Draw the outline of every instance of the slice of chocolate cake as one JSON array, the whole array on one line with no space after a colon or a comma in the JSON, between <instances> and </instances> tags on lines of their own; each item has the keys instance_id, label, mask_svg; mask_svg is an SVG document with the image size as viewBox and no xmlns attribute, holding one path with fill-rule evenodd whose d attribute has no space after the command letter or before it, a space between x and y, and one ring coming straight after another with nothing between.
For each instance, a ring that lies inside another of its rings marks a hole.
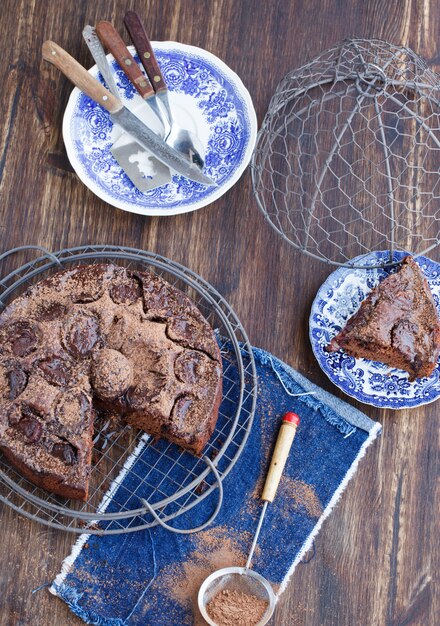
<instances>
[{"instance_id":1,"label":"slice of chocolate cake","mask_svg":"<svg viewBox=\"0 0 440 626\"><path fill-rule=\"evenodd\" d=\"M87 499L91 460L93 428L97 410L110 410L120 416L122 422L141 428L154 436L165 438L196 454L201 453L215 427L222 394L222 372L220 351L213 331L198 309L187 296L158 276L109 265L90 265L60 272L36 284L9 305L0 316L0 449L24 476L36 484L54 493L71 498Z\"/></svg>"},{"instance_id":2,"label":"slice of chocolate cake","mask_svg":"<svg viewBox=\"0 0 440 626\"><path fill-rule=\"evenodd\" d=\"M359 309L347 322L345 327L335 336L327 347L328 352L342 349L355 358L363 358L384 363L392 367L408 371L411 381L424 376L430 376L436 366L440 351L440 325L435 304L428 283L419 266L412 257L407 256L402 261L398 271L389 275L373 289L362 303Z\"/></svg>"}]
</instances>

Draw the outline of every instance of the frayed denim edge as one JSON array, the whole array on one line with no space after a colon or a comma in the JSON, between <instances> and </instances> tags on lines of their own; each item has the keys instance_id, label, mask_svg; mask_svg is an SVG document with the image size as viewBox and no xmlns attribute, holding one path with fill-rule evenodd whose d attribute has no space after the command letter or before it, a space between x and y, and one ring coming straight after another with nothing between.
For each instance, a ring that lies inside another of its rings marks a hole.
<instances>
[{"instance_id":1,"label":"frayed denim edge","mask_svg":"<svg viewBox=\"0 0 440 626\"><path fill-rule=\"evenodd\" d=\"M302 395L300 400L310 408L321 413L326 421L337 428L341 433L348 437L359 429L369 433L375 428L377 423L359 410L316 385L294 369L265 350L252 346L253 356L264 366L270 364L287 390L291 390L292 395L306 392L314 391L314 395ZM215 331L219 345L228 346L229 351L233 349L231 341L221 336L217 328ZM240 350L243 357L249 360L249 351L243 343L239 342Z\"/></svg>"},{"instance_id":2,"label":"frayed denim edge","mask_svg":"<svg viewBox=\"0 0 440 626\"><path fill-rule=\"evenodd\" d=\"M339 430L342 434L347 435L351 434L356 431L356 426L345 419L332 408L328 406L312 395L304 395L297 398L308 407L315 411L319 411L326 421ZM306 389L293 379L288 370L292 369L292 374L297 372L275 357L271 355L262 349L253 347L253 351L254 357L258 359L262 365L270 365L280 378L283 385L294 394L310 390ZM370 423L374 425L373 421L367 418ZM317 387L310 382L310 386ZM340 400L341 406L344 401Z\"/></svg>"},{"instance_id":3,"label":"frayed denim edge","mask_svg":"<svg viewBox=\"0 0 440 626\"><path fill-rule=\"evenodd\" d=\"M60 585L52 585L51 592L58 596L67 604L71 611L86 623L95 626L126 626L125 621L118 618L110 618L102 617L82 608L79 604L79 602L84 593L80 593L65 583L61 583Z\"/></svg>"}]
</instances>

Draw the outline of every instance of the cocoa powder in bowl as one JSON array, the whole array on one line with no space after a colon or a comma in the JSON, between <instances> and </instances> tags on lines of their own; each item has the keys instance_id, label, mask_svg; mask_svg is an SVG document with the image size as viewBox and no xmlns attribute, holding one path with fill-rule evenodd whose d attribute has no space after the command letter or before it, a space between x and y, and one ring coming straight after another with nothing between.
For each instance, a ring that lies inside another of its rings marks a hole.
<instances>
[{"instance_id":1,"label":"cocoa powder in bowl","mask_svg":"<svg viewBox=\"0 0 440 626\"><path fill-rule=\"evenodd\" d=\"M260 622L267 610L269 603L257 597L257 596L244 593L237 590L223 589L213 597L206 607L209 617L219 626L255 626Z\"/></svg>"}]
</instances>

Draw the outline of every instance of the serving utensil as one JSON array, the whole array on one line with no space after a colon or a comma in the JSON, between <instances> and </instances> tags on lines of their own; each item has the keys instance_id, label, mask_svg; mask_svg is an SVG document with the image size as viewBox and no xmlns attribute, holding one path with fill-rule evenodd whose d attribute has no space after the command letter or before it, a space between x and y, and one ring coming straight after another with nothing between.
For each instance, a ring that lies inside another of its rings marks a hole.
<instances>
[{"instance_id":1,"label":"serving utensil","mask_svg":"<svg viewBox=\"0 0 440 626\"><path fill-rule=\"evenodd\" d=\"M124 23L143 66L154 89L156 98L163 107L167 117L169 129L165 137L165 141L187 157L191 162L197 165L202 169L204 165L204 159L205 149L195 134L184 128L181 128L177 123L172 113L168 95L168 89L144 26L139 15L133 11L127 11L124 18Z\"/></svg>"},{"instance_id":2,"label":"serving utensil","mask_svg":"<svg viewBox=\"0 0 440 626\"><path fill-rule=\"evenodd\" d=\"M214 182L200 171L199 167L191 163L162 140L123 105L119 99L112 94L102 85L88 73L86 69L82 66L64 50L52 41L48 40L42 45L43 58L54 65L61 71L80 89L96 102L100 104L110 113L110 117L114 123L118 124L127 132L146 150L153 153L156 158L180 174L198 183L215 186Z\"/></svg>"},{"instance_id":3,"label":"serving utensil","mask_svg":"<svg viewBox=\"0 0 440 626\"><path fill-rule=\"evenodd\" d=\"M109 21L101 20L96 25L95 30L97 35L102 43L113 55L120 67L146 104L159 120L164 131L163 139L168 132L168 125L167 121L164 117L156 99L155 90L141 70L116 29Z\"/></svg>"},{"instance_id":4,"label":"serving utensil","mask_svg":"<svg viewBox=\"0 0 440 626\"><path fill-rule=\"evenodd\" d=\"M171 181L171 174L169 168L158 160L150 153L145 153L144 149L127 133L123 133L112 146L111 151L116 160L136 187L143 192L159 187ZM112 71L101 42L92 26L88 25L82 30L83 37L107 86L112 94L118 98L119 94Z\"/></svg>"},{"instance_id":5,"label":"serving utensil","mask_svg":"<svg viewBox=\"0 0 440 626\"><path fill-rule=\"evenodd\" d=\"M198 598L199 609L204 619L212 626L217 626L207 611L208 603L224 590L237 591L267 602L267 608L262 618L256 626L263 626L271 619L276 603L276 596L270 583L261 575L250 569L251 563L268 505L275 497L278 487L300 420L297 414L289 412L284 415L266 479L261 499L264 503L245 567L227 567L216 571L206 578L199 589Z\"/></svg>"}]
</instances>

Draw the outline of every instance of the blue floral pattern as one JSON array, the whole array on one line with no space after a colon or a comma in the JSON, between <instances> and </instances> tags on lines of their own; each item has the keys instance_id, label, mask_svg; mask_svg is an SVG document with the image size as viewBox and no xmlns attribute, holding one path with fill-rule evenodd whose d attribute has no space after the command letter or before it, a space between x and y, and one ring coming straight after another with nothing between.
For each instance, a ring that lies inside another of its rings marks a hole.
<instances>
[{"instance_id":1,"label":"blue floral pattern","mask_svg":"<svg viewBox=\"0 0 440 626\"><path fill-rule=\"evenodd\" d=\"M220 62L215 63L199 49L169 42L156 49L157 58L170 91L194 97L200 115L209 128L209 133L204 172L216 182L217 187L208 187L183 178L176 174L170 183L159 188L143 193L137 190L122 170L111 153L113 124L108 113L84 94L76 92L65 141L72 164L83 181L108 201L121 199L134 210L174 209L186 206L207 204L219 195L219 187L229 188L231 179L246 167L255 141L256 130L255 115L250 99L240 82L231 71L224 73ZM123 100L132 100L136 91L114 60L112 66L117 86ZM95 70L94 74L103 83L101 75Z\"/></svg>"},{"instance_id":2,"label":"blue floral pattern","mask_svg":"<svg viewBox=\"0 0 440 626\"><path fill-rule=\"evenodd\" d=\"M439 363L430 378L423 378L409 383L409 375L401 370L393 369L381 363L360 359L355 359L343 352L327 352L325 348L331 340L359 307L361 302L378 282L391 272L397 271L395 267L390 269L374 268L364 269L340 268L331 274L321 287L312 305L309 327L311 344L315 355L321 367L333 383L349 395L360 401L382 408L400 409L418 406L436 400L440 395L440 376ZM440 314L440 264L425 257L418 257L416 260L428 280L437 308ZM388 258L388 252L374 252L362 259L364 265L377 265ZM402 252L393 252L393 261L399 261L408 253Z\"/></svg>"}]
</instances>

